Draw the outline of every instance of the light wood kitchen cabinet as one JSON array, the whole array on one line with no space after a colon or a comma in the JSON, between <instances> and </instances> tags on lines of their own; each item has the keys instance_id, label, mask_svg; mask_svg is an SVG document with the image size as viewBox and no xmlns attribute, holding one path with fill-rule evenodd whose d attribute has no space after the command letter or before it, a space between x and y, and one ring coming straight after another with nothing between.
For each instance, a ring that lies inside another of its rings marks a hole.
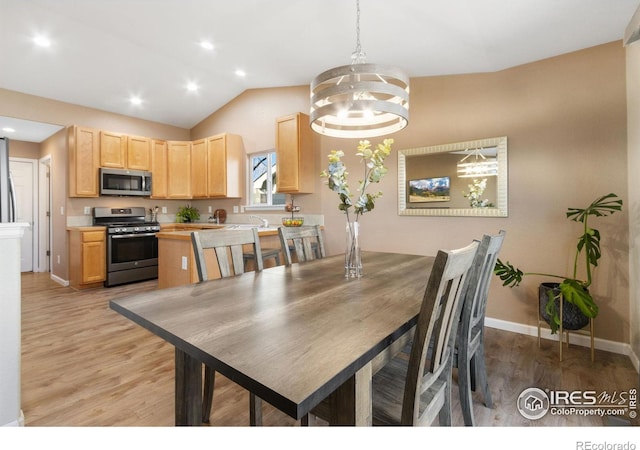
<instances>
[{"instance_id":1,"label":"light wood kitchen cabinet","mask_svg":"<svg viewBox=\"0 0 640 450\"><path fill-rule=\"evenodd\" d=\"M151 198L167 198L168 193L167 188L167 142L160 140L151 140L151 161L152 183L152 191Z\"/></svg>"},{"instance_id":2,"label":"light wood kitchen cabinet","mask_svg":"<svg viewBox=\"0 0 640 450\"><path fill-rule=\"evenodd\" d=\"M70 286L80 289L98 286L106 280L106 229L79 229L71 229L69 232L69 254Z\"/></svg>"},{"instance_id":3,"label":"light wood kitchen cabinet","mask_svg":"<svg viewBox=\"0 0 640 450\"><path fill-rule=\"evenodd\" d=\"M244 196L245 182L245 173L246 157L241 136L226 133L206 138L207 152L207 162L208 166L207 175L208 179L207 188L207 195L211 198L238 198Z\"/></svg>"},{"instance_id":4,"label":"light wood kitchen cabinet","mask_svg":"<svg viewBox=\"0 0 640 450\"><path fill-rule=\"evenodd\" d=\"M127 141L127 147L126 168L132 170L151 171L151 139L146 137L134 136L128 136Z\"/></svg>"},{"instance_id":5,"label":"light wood kitchen cabinet","mask_svg":"<svg viewBox=\"0 0 640 450\"><path fill-rule=\"evenodd\" d=\"M85 127L73 126L68 128L69 174L68 173L69 185L69 197L99 197L99 177L100 151L99 130Z\"/></svg>"},{"instance_id":6,"label":"light wood kitchen cabinet","mask_svg":"<svg viewBox=\"0 0 640 450\"><path fill-rule=\"evenodd\" d=\"M191 192L193 198L207 198L207 143L206 139L200 139L202 140L193 141L191 147Z\"/></svg>"},{"instance_id":7,"label":"light wood kitchen cabinet","mask_svg":"<svg viewBox=\"0 0 640 450\"><path fill-rule=\"evenodd\" d=\"M191 183L191 142L187 141L167 141L167 198L184 199L192 198Z\"/></svg>"},{"instance_id":8,"label":"light wood kitchen cabinet","mask_svg":"<svg viewBox=\"0 0 640 450\"><path fill-rule=\"evenodd\" d=\"M127 140L127 135L105 131L100 131L100 167L111 168L126 168Z\"/></svg>"},{"instance_id":9,"label":"light wood kitchen cabinet","mask_svg":"<svg viewBox=\"0 0 640 450\"><path fill-rule=\"evenodd\" d=\"M315 157L313 149L313 144L309 122L309 116L301 112L276 119L276 126L277 179L276 184L277 192L284 193L313 193L317 177L315 167Z\"/></svg>"}]
</instances>

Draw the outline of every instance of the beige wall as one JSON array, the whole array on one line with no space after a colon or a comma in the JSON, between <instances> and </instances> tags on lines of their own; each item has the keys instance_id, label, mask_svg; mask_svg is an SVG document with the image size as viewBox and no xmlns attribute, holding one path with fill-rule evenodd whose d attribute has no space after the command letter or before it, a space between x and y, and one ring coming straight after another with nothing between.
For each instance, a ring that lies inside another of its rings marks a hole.
<instances>
[{"instance_id":1,"label":"beige wall","mask_svg":"<svg viewBox=\"0 0 640 450\"><path fill-rule=\"evenodd\" d=\"M31 159L39 159L41 154L40 144L38 143L19 141L15 140L11 140L9 149L10 153L9 157L15 157Z\"/></svg>"},{"instance_id":2,"label":"beige wall","mask_svg":"<svg viewBox=\"0 0 640 450\"><path fill-rule=\"evenodd\" d=\"M580 227L565 218L566 207L585 207L598 196L614 192L627 201L627 182L625 54L620 41L495 73L417 78L411 79L410 124L406 129L394 135L396 150L507 135L509 148L509 218L401 217L397 215L397 162L395 153L388 160L389 173L380 186L384 194L373 211L362 218L363 249L425 254L433 254L440 248L460 247L485 233L508 230L502 256L526 270L567 273L570 269ZM603 255L592 289L601 310L596 326L597 337L620 342L629 342L628 216L626 211L591 224L601 230ZM224 130L242 134L248 151L273 147L274 121L278 115L308 110L308 85L294 88L247 91L192 130L193 139ZM535 326L536 289L541 279L529 278L517 289L504 288L494 280L488 311L489 317ZM344 217L337 209L337 197L321 184L316 195L301 198L304 213L324 213L329 254L342 252L344 243ZM348 153L344 160L356 177L356 141L325 137L318 139L319 171L323 168L330 149L341 149Z\"/></svg>"},{"instance_id":3,"label":"beige wall","mask_svg":"<svg viewBox=\"0 0 640 450\"><path fill-rule=\"evenodd\" d=\"M637 360L640 355L640 179L638 175L640 171L640 40L626 47L627 89L627 105L628 143L629 203L630 253L630 311L631 333L631 346L636 358L636 367L638 367Z\"/></svg>"}]
</instances>

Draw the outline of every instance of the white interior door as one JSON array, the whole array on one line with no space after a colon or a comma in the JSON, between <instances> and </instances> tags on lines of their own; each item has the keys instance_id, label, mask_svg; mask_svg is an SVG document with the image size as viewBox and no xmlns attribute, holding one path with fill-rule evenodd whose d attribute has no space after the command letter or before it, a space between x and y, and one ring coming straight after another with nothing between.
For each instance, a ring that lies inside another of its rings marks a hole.
<instances>
[{"instance_id":1,"label":"white interior door","mask_svg":"<svg viewBox=\"0 0 640 450\"><path fill-rule=\"evenodd\" d=\"M33 271L34 233L34 189L35 161L10 158L10 170L15 189L16 197L16 222L27 223L31 226L24 233L21 243L21 272L26 272Z\"/></svg>"},{"instance_id":2,"label":"white interior door","mask_svg":"<svg viewBox=\"0 0 640 450\"><path fill-rule=\"evenodd\" d=\"M50 254L51 244L51 216L50 212L51 196L50 182L51 156L45 156L39 160L38 173L39 180L38 185L39 192L38 197L38 219L36 223L39 229L39 237L34 237L34 244L38 247L37 260L34 260L34 271L41 272L50 272L51 265L50 262L51 258Z\"/></svg>"}]
</instances>

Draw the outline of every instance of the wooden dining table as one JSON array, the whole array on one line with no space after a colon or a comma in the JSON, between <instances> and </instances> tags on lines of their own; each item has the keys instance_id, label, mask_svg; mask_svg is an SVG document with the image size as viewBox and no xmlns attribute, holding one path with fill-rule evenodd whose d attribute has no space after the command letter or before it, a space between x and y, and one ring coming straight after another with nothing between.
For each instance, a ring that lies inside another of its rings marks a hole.
<instances>
[{"instance_id":1,"label":"wooden dining table","mask_svg":"<svg viewBox=\"0 0 640 450\"><path fill-rule=\"evenodd\" d=\"M111 308L175 346L175 425L199 425L202 421L202 364L206 364L295 419L300 419L328 398L332 399L332 425L372 425L371 377L405 342L415 324L433 262L434 257L391 253L363 252L363 277L349 280L344 275L344 255L338 255L308 262L270 268L259 272L248 272L238 276L154 291L110 300Z\"/></svg>"}]
</instances>

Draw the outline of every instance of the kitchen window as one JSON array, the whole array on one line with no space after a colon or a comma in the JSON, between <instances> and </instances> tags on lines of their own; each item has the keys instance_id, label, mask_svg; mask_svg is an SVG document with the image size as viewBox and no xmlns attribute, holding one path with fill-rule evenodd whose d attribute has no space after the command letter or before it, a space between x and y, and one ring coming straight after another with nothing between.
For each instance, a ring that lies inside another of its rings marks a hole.
<instances>
[{"instance_id":1,"label":"kitchen window","mask_svg":"<svg viewBox=\"0 0 640 450\"><path fill-rule=\"evenodd\" d=\"M277 166L276 151L269 151L269 152L253 154L249 155L249 177L250 183L249 190L250 194L248 207L257 209L275 207L280 210L286 203L286 194L276 192Z\"/></svg>"}]
</instances>

